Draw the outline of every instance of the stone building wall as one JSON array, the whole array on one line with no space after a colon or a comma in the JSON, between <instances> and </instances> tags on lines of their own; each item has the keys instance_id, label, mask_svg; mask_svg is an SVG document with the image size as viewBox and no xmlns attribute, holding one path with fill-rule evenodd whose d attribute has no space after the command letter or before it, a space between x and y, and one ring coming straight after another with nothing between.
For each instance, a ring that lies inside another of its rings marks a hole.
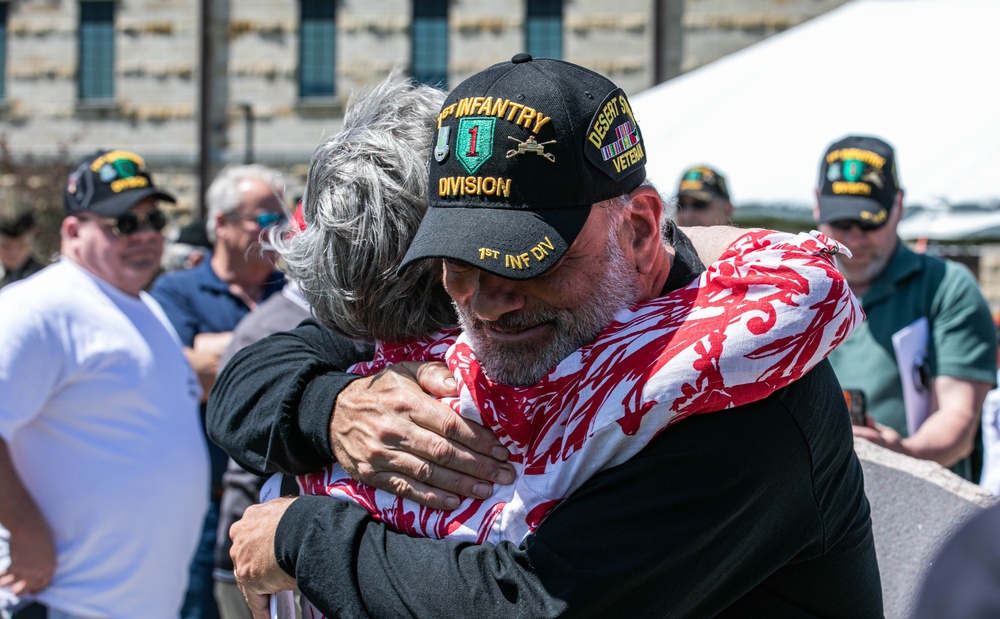
<instances>
[{"instance_id":1,"label":"stone building wall","mask_svg":"<svg viewBox=\"0 0 1000 619\"><path fill-rule=\"evenodd\" d=\"M144 154L160 183L180 195L179 211L192 212L199 202L200 0L118 0L115 4L115 97L112 105L82 106L76 99L78 0L13 0L9 5L5 101L0 102L0 134L12 158L77 156L99 146L122 146ZM292 195L299 192L309 157L319 140L338 129L348 93L382 78L397 62L406 65L410 54L411 0L337 0L336 95L328 100L299 100L297 83L299 3L295 0L207 0L213 15L211 62L208 66L208 178L222 165L250 158L286 171ZM680 66L686 71L839 5L843 0L567 0L564 4L564 58L603 73L632 94L654 85L657 45L671 45L681 56ZM449 85L524 48L525 1L450 0L449 9ZM657 41L656 14L670 5L672 18L681 21L682 40Z\"/></svg>"}]
</instances>

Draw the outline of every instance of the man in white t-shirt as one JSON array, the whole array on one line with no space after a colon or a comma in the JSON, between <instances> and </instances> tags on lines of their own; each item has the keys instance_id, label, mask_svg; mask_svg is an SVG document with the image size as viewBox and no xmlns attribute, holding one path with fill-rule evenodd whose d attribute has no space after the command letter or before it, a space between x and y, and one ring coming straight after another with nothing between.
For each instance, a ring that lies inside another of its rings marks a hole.
<instances>
[{"instance_id":1,"label":"man in white t-shirt","mask_svg":"<svg viewBox=\"0 0 1000 619\"><path fill-rule=\"evenodd\" d=\"M143 291L160 263L166 219L156 203L175 199L155 187L141 157L126 150L92 152L67 179L60 260L29 279L4 288L0 301L0 467L0 617L66 617L74 619L142 617L148 619L177 617L208 498L208 456L198 417L200 385L184 356L176 333L157 302Z\"/></svg>"}]
</instances>

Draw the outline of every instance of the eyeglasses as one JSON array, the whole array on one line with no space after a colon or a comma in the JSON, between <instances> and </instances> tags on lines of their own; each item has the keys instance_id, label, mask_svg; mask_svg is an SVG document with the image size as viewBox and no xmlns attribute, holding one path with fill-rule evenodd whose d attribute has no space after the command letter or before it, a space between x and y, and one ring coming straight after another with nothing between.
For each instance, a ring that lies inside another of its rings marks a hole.
<instances>
[{"instance_id":1,"label":"eyeglasses","mask_svg":"<svg viewBox=\"0 0 1000 619\"><path fill-rule=\"evenodd\" d=\"M167 224L167 217L161 210L151 210L144 216L139 216L133 213L126 213L116 218L94 217L78 217L83 220L91 219L112 222L111 226L111 230L116 237L123 237L131 235L146 229L150 229L156 232L161 232Z\"/></svg>"},{"instance_id":2,"label":"eyeglasses","mask_svg":"<svg viewBox=\"0 0 1000 619\"><path fill-rule=\"evenodd\" d=\"M241 220L254 222L263 229L283 222L287 219L283 213L266 212L258 215L252 215L236 216Z\"/></svg>"},{"instance_id":3,"label":"eyeglasses","mask_svg":"<svg viewBox=\"0 0 1000 619\"><path fill-rule=\"evenodd\" d=\"M679 210L690 209L701 211L707 208L710 201L694 199L682 199L677 201L677 206Z\"/></svg>"},{"instance_id":4,"label":"eyeglasses","mask_svg":"<svg viewBox=\"0 0 1000 619\"><path fill-rule=\"evenodd\" d=\"M854 227L856 227L863 232L870 232L878 229L884 226L884 222L880 224L874 224L867 221L846 219L827 222L830 227L840 232L848 232Z\"/></svg>"}]
</instances>

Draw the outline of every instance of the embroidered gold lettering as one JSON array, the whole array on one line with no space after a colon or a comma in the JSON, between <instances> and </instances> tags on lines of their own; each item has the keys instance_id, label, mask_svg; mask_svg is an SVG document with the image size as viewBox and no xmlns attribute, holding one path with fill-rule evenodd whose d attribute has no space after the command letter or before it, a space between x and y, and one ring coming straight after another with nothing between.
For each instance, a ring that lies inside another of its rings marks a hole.
<instances>
[{"instance_id":1,"label":"embroidered gold lettering","mask_svg":"<svg viewBox=\"0 0 1000 619\"><path fill-rule=\"evenodd\" d=\"M543 126L551 122L551 117L536 109L510 100L490 97L466 97L444 108L438 116L438 127L440 128L445 120L453 114L457 118L473 115L490 116L503 119L526 128L537 134Z\"/></svg>"},{"instance_id":2,"label":"embroidered gold lettering","mask_svg":"<svg viewBox=\"0 0 1000 619\"><path fill-rule=\"evenodd\" d=\"M113 150L96 159L91 165L91 169L96 172L105 164L114 162L123 159L131 161L140 167L144 167L144 160L139 156L127 151L121 150Z\"/></svg>"},{"instance_id":3,"label":"embroidered gold lettering","mask_svg":"<svg viewBox=\"0 0 1000 619\"><path fill-rule=\"evenodd\" d=\"M443 121L454 112L456 108L456 104L451 104L444 108L441 112L438 117L438 128L440 129Z\"/></svg>"},{"instance_id":4,"label":"embroidered gold lettering","mask_svg":"<svg viewBox=\"0 0 1000 619\"><path fill-rule=\"evenodd\" d=\"M870 185L863 183L837 181L832 184L832 189L835 194L870 195L871 193L871 189Z\"/></svg>"},{"instance_id":5,"label":"embroidered gold lettering","mask_svg":"<svg viewBox=\"0 0 1000 619\"><path fill-rule=\"evenodd\" d=\"M495 259L499 258L499 252L500 251L483 247L479 249L480 255L480 260L483 260L487 258L491 258Z\"/></svg>"},{"instance_id":6,"label":"embroidered gold lettering","mask_svg":"<svg viewBox=\"0 0 1000 619\"><path fill-rule=\"evenodd\" d=\"M869 221L876 225L879 225L885 222L888 216L888 211L883 210L876 214L873 214L864 210L860 214L861 219Z\"/></svg>"},{"instance_id":7,"label":"embroidered gold lettering","mask_svg":"<svg viewBox=\"0 0 1000 619\"><path fill-rule=\"evenodd\" d=\"M443 197L451 197L469 195L481 195L509 197L512 180L495 177L473 177L443 177L438 180L438 196Z\"/></svg>"},{"instance_id":8,"label":"embroidered gold lettering","mask_svg":"<svg viewBox=\"0 0 1000 619\"><path fill-rule=\"evenodd\" d=\"M529 257L529 253L521 253L523 254L516 255L506 254L505 259L505 267L511 269L521 269L530 268Z\"/></svg>"},{"instance_id":9,"label":"embroidered gold lettering","mask_svg":"<svg viewBox=\"0 0 1000 619\"><path fill-rule=\"evenodd\" d=\"M507 121L512 122L515 116L525 105L517 103L510 102L510 111L506 118Z\"/></svg>"},{"instance_id":10,"label":"embroidered gold lettering","mask_svg":"<svg viewBox=\"0 0 1000 619\"><path fill-rule=\"evenodd\" d=\"M616 157L612 160L617 171L620 172L629 167L638 161L643 157L642 144L636 144L634 147Z\"/></svg>"},{"instance_id":11,"label":"embroidered gold lettering","mask_svg":"<svg viewBox=\"0 0 1000 619\"><path fill-rule=\"evenodd\" d=\"M531 131L537 135L541 127L548 123L552 118L548 116L544 116L541 112L537 112L535 124Z\"/></svg>"},{"instance_id":12,"label":"embroidered gold lettering","mask_svg":"<svg viewBox=\"0 0 1000 619\"><path fill-rule=\"evenodd\" d=\"M526 128L530 127L532 123L531 122L535 116L536 112L533 108L529 107L524 107L515 122L515 124L523 126Z\"/></svg>"},{"instance_id":13,"label":"embroidered gold lettering","mask_svg":"<svg viewBox=\"0 0 1000 619\"><path fill-rule=\"evenodd\" d=\"M149 182L147 178L143 176L133 176L135 177L121 178L110 183L111 188L115 193L128 189L146 187Z\"/></svg>"},{"instance_id":14,"label":"embroidered gold lettering","mask_svg":"<svg viewBox=\"0 0 1000 619\"><path fill-rule=\"evenodd\" d=\"M885 163L885 159L873 152L856 148L849 148L832 151L826 155L828 165L838 160L859 160L873 167L881 170Z\"/></svg>"},{"instance_id":15,"label":"embroidered gold lettering","mask_svg":"<svg viewBox=\"0 0 1000 619\"><path fill-rule=\"evenodd\" d=\"M492 106L493 98L491 97L485 97L479 105L476 113L479 115L488 115L490 112Z\"/></svg>"},{"instance_id":16,"label":"embroidered gold lettering","mask_svg":"<svg viewBox=\"0 0 1000 619\"><path fill-rule=\"evenodd\" d=\"M589 141L599 148L602 146L603 140L613 121L618 115L618 99L612 99L606 103L604 107L595 120L593 127L588 137Z\"/></svg>"},{"instance_id":17,"label":"embroidered gold lettering","mask_svg":"<svg viewBox=\"0 0 1000 619\"><path fill-rule=\"evenodd\" d=\"M545 239L530 250L536 261L541 262L548 256L550 251L554 250L554 245L546 235Z\"/></svg>"},{"instance_id":18,"label":"embroidered gold lettering","mask_svg":"<svg viewBox=\"0 0 1000 619\"><path fill-rule=\"evenodd\" d=\"M511 102L507 99L497 99L493 104L492 108L489 113L491 115L499 118L503 118L506 112L508 106Z\"/></svg>"}]
</instances>

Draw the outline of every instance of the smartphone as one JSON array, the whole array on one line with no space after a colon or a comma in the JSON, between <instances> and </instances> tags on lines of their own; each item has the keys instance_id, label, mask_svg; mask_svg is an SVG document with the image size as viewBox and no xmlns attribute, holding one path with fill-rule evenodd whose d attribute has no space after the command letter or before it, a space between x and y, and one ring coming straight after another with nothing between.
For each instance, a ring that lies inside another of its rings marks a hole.
<instances>
[{"instance_id":1,"label":"smartphone","mask_svg":"<svg viewBox=\"0 0 1000 619\"><path fill-rule=\"evenodd\" d=\"M866 407L866 400L864 394L861 390L851 389L845 389L843 392L851 418L852 424L862 426L866 425L865 421Z\"/></svg>"}]
</instances>

